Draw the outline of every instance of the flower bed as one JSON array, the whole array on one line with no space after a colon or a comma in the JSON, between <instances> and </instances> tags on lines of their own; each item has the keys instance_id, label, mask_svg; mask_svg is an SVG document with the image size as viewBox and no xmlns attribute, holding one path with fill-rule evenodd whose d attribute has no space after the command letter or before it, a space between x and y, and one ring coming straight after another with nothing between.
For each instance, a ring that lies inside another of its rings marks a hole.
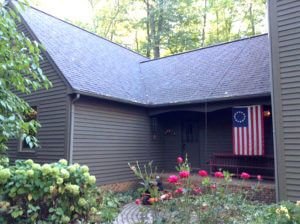
<instances>
[{"instance_id":1,"label":"flower bed","mask_svg":"<svg viewBox=\"0 0 300 224\"><path fill-rule=\"evenodd\" d=\"M152 199L154 197L151 208L154 215L154 223L214 223L218 224L229 223L265 223L294 223L300 223L300 201L296 204L292 202L282 202L282 204L274 204L268 205L255 200L255 196L258 192L262 192L264 188L261 185L261 175L256 176L257 181L254 187L252 183L250 190L244 190L249 188L249 184L250 174L242 173L240 186L234 192L231 188L232 176L229 172L215 172L215 179L208 177L206 170L199 171L199 176L201 176L201 183L195 184L192 180L190 173L190 167L187 159L178 158L177 174L169 175L168 182L172 197L166 201L165 192L159 191L154 187L158 180L152 173L146 170L152 170L152 166L149 168L145 167L145 173L138 166L131 166L131 170L141 179L144 187L140 188L140 192L149 192ZM140 205L141 212L146 214L150 211L140 204L143 201L137 198L136 203ZM223 181L215 181L218 179Z\"/></svg>"}]
</instances>

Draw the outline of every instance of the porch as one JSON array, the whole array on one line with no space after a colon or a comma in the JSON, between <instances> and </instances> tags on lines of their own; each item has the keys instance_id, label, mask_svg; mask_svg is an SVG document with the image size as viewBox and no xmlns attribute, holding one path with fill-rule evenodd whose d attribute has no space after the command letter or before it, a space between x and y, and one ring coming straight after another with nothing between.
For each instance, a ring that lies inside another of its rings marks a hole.
<instances>
[{"instance_id":1,"label":"porch","mask_svg":"<svg viewBox=\"0 0 300 224\"><path fill-rule=\"evenodd\" d=\"M233 156L232 111L232 106L228 105L219 106L213 105L203 105L197 109L179 107L174 110L159 111L151 118L155 124L153 130L153 138L159 138L163 144L163 159L164 163L163 170L166 172L174 171L176 164L176 158L179 156L184 157L187 155L192 168L192 172L197 172L202 169L209 171L212 173L219 170L227 170L239 176L240 172L249 172L252 176L262 175L264 179L274 180L273 140L272 135L272 115L264 116L263 127L264 125L264 133L265 156ZM265 103L262 110L270 112L271 110L269 103ZM216 155L220 156L216 162ZM235 105L233 101L231 105Z\"/></svg>"}]
</instances>

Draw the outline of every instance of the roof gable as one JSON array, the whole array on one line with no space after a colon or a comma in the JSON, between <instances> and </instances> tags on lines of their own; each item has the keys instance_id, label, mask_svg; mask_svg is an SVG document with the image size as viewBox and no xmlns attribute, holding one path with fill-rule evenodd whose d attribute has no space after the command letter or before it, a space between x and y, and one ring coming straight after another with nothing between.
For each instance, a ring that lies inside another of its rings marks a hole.
<instances>
[{"instance_id":1,"label":"roof gable","mask_svg":"<svg viewBox=\"0 0 300 224\"><path fill-rule=\"evenodd\" d=\"M146 59L145 57L133 52L107 40L49 15L36 9L30 7L25 11L19 10L22 16L28 25L45 48L62 73L68 81L74 90L95 94L97 95L118 98L134 102L145 103L144 95L145 96L138 63Z\"/></svg>"},{"instance_id":2,"label":"roof gable","mask_svg":"<svg viewBox=\"0 0 300 224\"><path fill-rule=\"evenodd\" d=\"M262 35L221 44L157 59L151 60L145 57L87 31L31 7L24 11L20 10L21 15L40 42L44 45L52 59L70 84L74 91L105 98L146 105L156 105L180 103L209 100L232 97L265 94L270 94L269 39L267 35Z\"/></svg>"}]
</instances>

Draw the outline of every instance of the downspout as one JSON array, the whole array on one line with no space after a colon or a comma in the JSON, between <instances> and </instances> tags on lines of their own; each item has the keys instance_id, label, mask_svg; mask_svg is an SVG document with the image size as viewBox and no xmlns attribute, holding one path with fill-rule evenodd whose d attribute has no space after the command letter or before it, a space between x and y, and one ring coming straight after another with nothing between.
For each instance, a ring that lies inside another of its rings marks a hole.
<instances>
[{"instance_id":1,"label":"downspout","mask_svg":"<svg viewBox=\"0 0 300 224\"><path fill-rule=\"evenodd\" d=\"M71 105L71 117L70 121L71 125L70 132L70 149L69 164L71 165L73 162L73 145L74 129L74 117L75 107L74 103L79 100L80 96L80 95L81 94L77 93L75 98L72 100Z\"/></svg>"}]
</instances>

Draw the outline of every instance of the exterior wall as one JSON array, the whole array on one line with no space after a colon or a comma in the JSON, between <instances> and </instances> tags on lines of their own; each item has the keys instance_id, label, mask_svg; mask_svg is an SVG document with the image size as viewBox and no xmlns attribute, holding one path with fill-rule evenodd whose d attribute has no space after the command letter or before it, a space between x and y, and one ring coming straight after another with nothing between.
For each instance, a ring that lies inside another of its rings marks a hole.
<instances>
[{"instance_id":1,"label":"exterior wall","mask_svg":"<svg viewBox=\"0 0 300 224\"><path fill-rule=\"evenodd\" d=\"M97 185L105 185L120 182L125 182L136 179L128 167L128 162L133 163L137 160L142 164L153 160L157 166L162 167L162 140L159 136L156 140L152 140L151 121L146 109L139 107L116 103L109 101L95 99L82 96L75 104L73 146L73 162L88 165L92 174L97 176Z\"/></svg>"},{"instance_id":2,"label":"exterior wall","mask_svg":"<svg viewBox=\"0 0 300 224\"><path fill-rule=\"evenodd\" d=\"M11 161L18 159L24 159L31 158L40 163L51 162L56 161L61 158L67 158L67 150L69 142L68 134L69 101L67 95L67 85L61 77L56 67L52 62L49 56L44 52L42 55L44 60L39 63L44 73L52 83L54 87L47 89L41 89L36 92L34 92L30 95L20 93L19 96L26 100L31 106L37 106L38 114L38 120L42 126L38 131L37 138L39 139L41 148L33 149L32 152L18 152L19 144L19 140L10 140L8 143L9 150L8 151ZM18 25L19 32L22 32L32 40L36 39L31 32L25 23L19 24Z\"/></svg>"},{"instance_id":3,"label":"exterior wall","mask_svg":"<svg viewBox=\"0 0 300 224\"><path fill-rule=\"evenodd\" d=\"M277 172L277 184L278 200L291 200L293 201L300 200L300 56L300 12L300 1L290 0L283 1L275 0L269 0L270 37L271 41L272 73L273 90L272 97L274 120L274 129Z\"/></svg>"}]
</instances>

